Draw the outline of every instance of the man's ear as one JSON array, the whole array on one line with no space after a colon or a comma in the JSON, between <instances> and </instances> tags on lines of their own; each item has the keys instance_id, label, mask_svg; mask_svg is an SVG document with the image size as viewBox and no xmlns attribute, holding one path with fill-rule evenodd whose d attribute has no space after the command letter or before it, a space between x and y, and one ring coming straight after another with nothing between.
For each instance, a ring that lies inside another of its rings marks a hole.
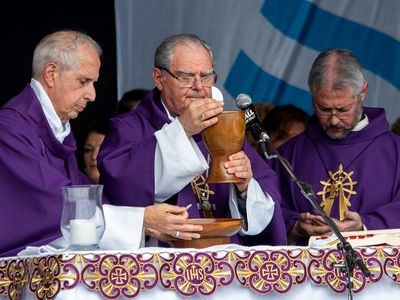
<instances>
[{"instance_id":1,"label":"man's ear","mask_svg":"<svg viewBox=\"0 0 400 300\"><path fill-rule=\"evenodd\" d=\"M158 68L154 67L152 71L152 75L155 85L159 91L162 91L162 78L163 80L162 71Z\"/></svg>"},{"instance_id":2,"label":"man's ear","mask_svg":"<svg viewBox=\"0 0 400 300\"><path fill-rule=\"evenodd\" d=\"M361 102L363 102L366 96L366 94L368 87L368 83L366 80L364 83L360 94L361 98Z\"/></svg>"},{"instance_id":3,"label":"man's ear","mask_svg":"<svg viewBox=\"0 0 400 300\"><path fill-rule=\"evenodd\" d=\"M57 65L54 63L48 63L45 67L43 72L43 76L46 83L49 87L53 87L55 83L55 78L60 75L57 69Z\"/></svg>"}]
</instances>

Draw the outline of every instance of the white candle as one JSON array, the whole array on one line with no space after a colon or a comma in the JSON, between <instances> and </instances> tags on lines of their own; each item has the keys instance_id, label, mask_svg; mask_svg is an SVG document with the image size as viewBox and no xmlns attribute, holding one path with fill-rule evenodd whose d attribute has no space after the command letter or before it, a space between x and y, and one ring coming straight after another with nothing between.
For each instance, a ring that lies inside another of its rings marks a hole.
<instances>
[{"instance_id":1,"label":"white candle","mask_svg":"<svg viewBox=\"0 0 400 300\"><path fill-rule=\"evenodd\" d=\"M86 219L70 219L70 233L71 245L94 245L98 244L97 237L96 225L94 221Z\"/></svg>"}]
</instances>

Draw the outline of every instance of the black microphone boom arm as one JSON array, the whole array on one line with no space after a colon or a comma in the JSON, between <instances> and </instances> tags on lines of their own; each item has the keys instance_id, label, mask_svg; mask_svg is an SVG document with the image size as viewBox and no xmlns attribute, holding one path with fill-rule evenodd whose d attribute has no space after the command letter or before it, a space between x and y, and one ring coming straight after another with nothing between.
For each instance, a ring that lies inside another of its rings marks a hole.
<instances>
[{"instance_id":1,"label":"black microphone boom arm","mask_svg":"<svg viewBox=\"0 0 400 300\"><path fill-rule=\"evenodd\" d=\"M346 274L348 294L348 299L352 299L353 277L354 267L357 266L366 277L371 276L371 273L361 258L360 258L347 240L343 236L339 230L335 222L329 217L318 203L316 199L311 185L298 179L290 163L283 157L279 153L269 140L264 141L270 149L272 149L273 154L266 153L266 159L277 158L292 179L297 185L306 199L310 202L315 209L323 218L334 234L335 234L339 241L337 248L343 252L345 258L344 265L338 265L341 271Z\"/></svg>"}]
</instances>

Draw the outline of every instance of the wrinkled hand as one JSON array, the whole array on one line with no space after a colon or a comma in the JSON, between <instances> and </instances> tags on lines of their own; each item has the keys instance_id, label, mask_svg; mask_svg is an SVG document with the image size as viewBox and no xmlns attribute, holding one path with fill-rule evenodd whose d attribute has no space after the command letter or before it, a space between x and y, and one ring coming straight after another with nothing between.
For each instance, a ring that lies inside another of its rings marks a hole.
<instances>
[{"instance_id":1,"label":"wrinkled hand","mask_svg":"<svg viewBox=\"0 0 400 300\"><path fill-rule=\"evenodd\" d=\"M175 238L178 230L179 232L179 238L181 239L190 240L194 238L200 238L200 234L198 232L203 230L202 225L198 225L186 224L185 222L188 218L188 213L185 207L181 207L167 204L163 203L163 204L152 205L145 208L144 215L144 226L148 231L160 236L163 240L165 237L160 234L168 235Z\"/></svg>"},{"instance_id":2,"label":"wrinkled hand","mask_svg":"<svg viewBox=\"0 0 400 300\"><path fill-rule=\"evenodd\" d=\"M178 118L180 122L188 137L192 136L199 133L206 128L218 122L217 115L223 111L223 102L221 101L214 100L210 98L192 98L190 103L186 109L182 112Z\"/></svg>"},{"instance_id":3,"label":"wrinkled hand","mask_svg":"<svg viewBox=\"0 0 400 300\"><path fill-rule=\"evenodd\" d=\"M363 224L360 215L356 212L347 211L343 214L345 218L341 221L337 220L334 220L336 224L338 227L339 231L343 232L348 231L359 231L363 230Z\"/></svg>"},{"instance_id":4,"label":"wrinkled hand","mask_svg":"<svg viewBox=\"0 0 400 300\"><path fill-rule=\"evenodd\" d=\"M178 246L177 243L177 238L175 237L173 237L167 234L165 234L159 231L154 229L146 228L145 231L146 235L152 236L153 237L160 241L168 243L170 247L175 248Z\"/></svg>"},{"instance_id":5,"label":"wrinkled hand","mask_svg":"<svg viewBox=\"0 0 400 300\"><path fill-rule=\"evenodd\" d=\"M345 218L341 221L337 220L338 219L332 218L332 219L336 224L339 230L339 231L343 232L350 231L359 231L363 230L363 224L360 216L357 212L347 211L346 211L344 215ZM320 224L321 225L325 225L325 222L322 216L313 216L313 221Z\"/></svg>"},{"instance_id":6,"label":"wrinkled hand","mask_svg":"<svg viewBox=\"0 0 400 300\"><path fill-rule=\"evenodd\" d=\"M309 213L301 213L298 220L293 227L288 236L296 240L302 238L306 238L313 235L322 235L330 233L331 229L327 226L325 221L322 216L316 215L312 215ZM346 218L341 221L333 218L333 220L336 224L340 232L353 231L359 231L363 230L363 225L362 220L359 214L355 212L346 211L344 215Z\"/></svg>"},{"instance_id":7,"label":"wrinkled hand","mask_svg":"<svg viewBox=\"0 0 400 300\"><path fill-rule=\"evenodd\" d=\"M329 233L332 230L325 223L323 219L321 220L322 217L318 216L312 215L308 212L298 214L299 218L296 222L292 228L289 233L289 240L296 241L303 238L307 238L314 235L321 235Z\"/></svg>"},{"instance_id":8,"label":"wrinkled hand","mask_svg":"<svg viewBox=\"0 0 400 300\"><path fill-rule=\"evenodd\" d=\"M242 151L229 156L228 160L224 165L227 170L227 174L234 174L236 177L244 179L244 181L240 183L235 184L239 192L246 191L249 183L253 175L251 164L249 159L246 154Z\"/></svg>"},{"instance_id":9,"label":"wrinkled hand","mask_svg":"<svg viewBox=\"0 0 400 300\"><path fill-rule=\"evenodd\" d=\"M168 243L176 240L177 239L167 234L165 234L155 229L149 228L145 228L145 234L149 236L151 236L155 238L160 241L166 242Z\"/></svg>"}]
</instances>

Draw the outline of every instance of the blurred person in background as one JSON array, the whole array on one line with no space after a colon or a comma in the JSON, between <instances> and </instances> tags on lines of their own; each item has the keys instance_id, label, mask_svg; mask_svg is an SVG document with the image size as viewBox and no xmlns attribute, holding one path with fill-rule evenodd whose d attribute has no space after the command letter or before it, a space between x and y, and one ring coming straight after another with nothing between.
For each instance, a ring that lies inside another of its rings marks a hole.
<instances>
[{"instance_id":1,"label":"blurred person in background","mask_svg":"<svg viewBox=\"0 0 400 300\"><path fill-rule=\"evenodd\" d=\"M276 106L267 112L261 124L268 134L270 138L270 142L276 147L278 147L287 141L291 138L301 133L305 130L305 125L309 117L307 113L301 109L291 104L286 105L282 105Z\"/></svg>"},{"instance_id":2,"label":"blurred person in background","mask_svg":"<svg viewBox=\"0 0 400 300\"><path fill-rule=\"evenodd\" d=\"M134 110L139 104L142 99L147 95L149 91L148 90L140 89L135 89L124 93L123 97L120 100L117 105L117 111L116 113L117 115Z\"/></svg>"},{"instance_id":3,"label":"blurred person in background","mask_svg":"<svg viewBox=\"0 0 400 300\"><path fill-rule=\"evenodd\" d=\"M400 118L399 118L392 124L391 129L391 131L396 134L400 136Z\"/></svg>"},{"instance_id":4,"label":"blurred person in background","mask_svg":"<svg viewBox=\"0 0 400 300\"><path fill-rule=\"evenodd\" d=\"M99 183L99 179L100 175L97 166L97 156L101 145L105 137L108 123L105 121L100 121L89 127L83 147L83 152L84 170L90 179L95 183Z\"/></svg>"}]
</instances>

